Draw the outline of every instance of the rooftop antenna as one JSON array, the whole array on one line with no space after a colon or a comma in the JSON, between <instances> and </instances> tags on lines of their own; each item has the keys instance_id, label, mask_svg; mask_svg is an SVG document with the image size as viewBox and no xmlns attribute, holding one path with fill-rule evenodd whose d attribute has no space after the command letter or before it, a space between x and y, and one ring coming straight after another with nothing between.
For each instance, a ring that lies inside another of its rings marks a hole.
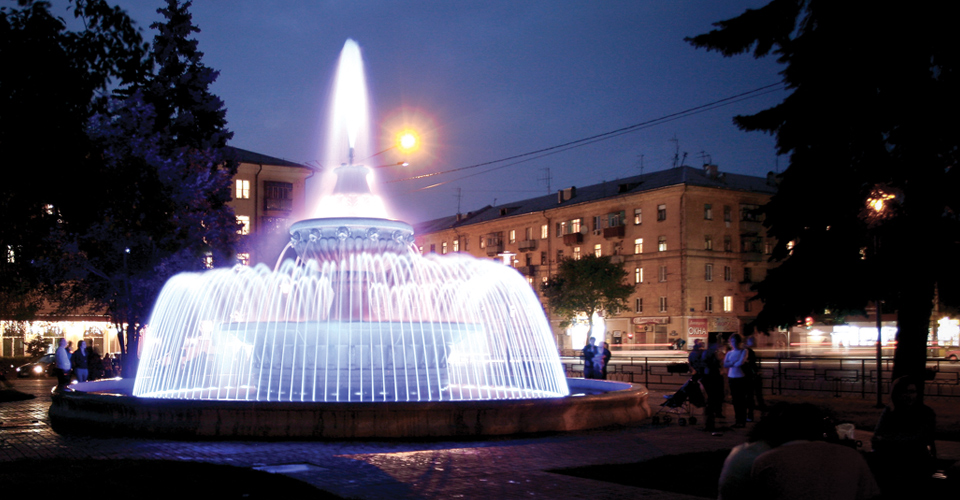
<instances>
[{"instance_id":1,"label":"rooftop antenna","mask_svg":"<svg viewBox=\"0 0 960 500\"><path fill-rule=\"evenodd\" d=\"M673 159L673 168L677 168L680 164L679 151L679 141L675 134L674 137L668 141L675 143L675 153Z\"/></svg>"},{"instance_id":2,"label":"rooftop antenna","mask_svg":"<svg viewBox=\"0 0 960 500\"><path fill-rule=\"evenodd\" d=\"M641 177L643 175L644 167L644 154L640 154L639 157L640 157L639 166L640 173Z\"/></svg>"},{"instance_id":3,"label":"rooftop antenna","mask_svg":"<svg viewBox=\"0 0 960 500\"><path fill-rule=\"evenodd\" d=\"M459 221L459 217L461 214L461 204L462 194L461 189L459 186L457 189L457 213L458 219Z\"/></svg>"},{"instance_id":4,"label":"rooftop antenna","mask_svg":"<svg viewBox=\"0 0 960 500\"><path fill-rule=\"evenodd\" d=\"M552 178L551 177L550 168L548 167L540 170L545 172L543 176L541 176L538 180L546 183L546 188L547 194L552 194L551 186L551 182Z\"/></svg>"},{"instance_id":5,"label":"rooftop antenna","mask_svg":"<svg viewBox=\"0 0 960 500\"><path fill-rule=\"evenodd\" d=\"M713 163L711 155L710 155L704 151L706 150L701 150L699 153L699 157L700 157L702 161L704 166Z\"/></svg>"}]
</instances>

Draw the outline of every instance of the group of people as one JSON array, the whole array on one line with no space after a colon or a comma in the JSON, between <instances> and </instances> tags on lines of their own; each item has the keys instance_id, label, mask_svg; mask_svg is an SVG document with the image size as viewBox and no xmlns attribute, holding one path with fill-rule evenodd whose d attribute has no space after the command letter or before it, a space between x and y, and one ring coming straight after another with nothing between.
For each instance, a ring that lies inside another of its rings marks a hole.
<instances>
[{"instance_id":1,"label":"group of people","mask_svg":"<svg viewBox=\"0 0 960 500\"><path fill-rule=\"evenodd\" d=\"M607 379L607 369L608 363L612 355L607 342L602 342L597 346L595 337L591 337L582 352L582 357L584 364L584 378L591 379Z\"/></svg>"},{"instance_id":2,"label":"group of people","mask_svg":"<svg viewBox=\"0 0 960 500\"><path fill-rule=\"evenodd\" d=\"M758 357L752 348L752 338L745 342L740 334L732 334L729 339L729 348L725 351L721 349L719 342L712 342L705 349L702 340L696 340L688 358L689 365L694 372L694 380L701 385L706 396L705 423L707 430L714 430L716 418L722 417L722 405L724 398L724 375L726 373L735 415L734 428L745 428L746 422L753 421L756 407L763 407L762 382Z\"/></svg>"},{"instance_id":3,"label":"group of people","mask_svg":"<svg viewBox=\"0 0 960 500\"><path fill-rule=\"evenodd\" d=\"M116 370L113 362L109 359L103 359L95 349L87 346L84 340L79 341L76 349L72 349L71 343L62 337L58 343L53 370L58 380L57 389L62 388L69 384L73 378L78 382L84 382L112 376Z\"/></svg>"}]
</instances>

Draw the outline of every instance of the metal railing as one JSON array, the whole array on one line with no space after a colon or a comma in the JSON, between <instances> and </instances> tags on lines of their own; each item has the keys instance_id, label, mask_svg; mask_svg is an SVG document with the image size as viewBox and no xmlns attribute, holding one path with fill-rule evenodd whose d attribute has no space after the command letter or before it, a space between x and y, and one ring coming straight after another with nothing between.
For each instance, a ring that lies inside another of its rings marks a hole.
<instances>
[{"instance_id":1,"label":"metal railing","mask_svg":"<svg viewBox=\"0 0 960 500\"><path fill-rule=\"evenodd\" d=\"M883 358L881 364L882 368L878 378L876 359L835 357L815 358L777 358L760 360L760 373L765 394L782 394L794 392L812 392L829 393L835 395L859 395L863 398L875 396L878 382L884 395L888 393L893 364L892 358ZM685 359L677 356L630 356L618 355L612 359L607 369L608 379L642 384L654 390L676 390L693 375ZM933 378L927 381L925 391L928 396L960 397L960 363L928 357L927 368L933 372ZM580 377L583 373L583 361L577 356L562 356L561 361L568 377Z\"/></svg>"}]
</instances>

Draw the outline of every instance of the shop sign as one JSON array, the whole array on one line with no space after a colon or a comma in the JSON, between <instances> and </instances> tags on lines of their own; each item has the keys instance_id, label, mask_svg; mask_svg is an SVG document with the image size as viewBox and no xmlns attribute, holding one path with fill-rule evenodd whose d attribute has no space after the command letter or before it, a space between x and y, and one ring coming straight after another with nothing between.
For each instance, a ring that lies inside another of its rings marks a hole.
<instances>
[{"instance_id":1,"label":"shop sign","mask_svg":"<svg viewBox=\"0 0 960 500\"><path fill-rule=\"evenodd\" d=\"M688 318L688 330L687 334L688 338L707 338L708 334L707 326L708 318Z\"/></svg>"},{"instance_id":2,"label":"shop sign","mask_svg":"<svg viewBox=\"0 0 960 500\"><path fill-rule=\"evenodd\" d=\"M636 325L649 324L667 324L671 321L669 317L632 317L632 323Z\"/></svg>"},{"instance_id":3,"label":"shop sign","mask_svg":"<svg viewBox=\"0 0 960 500\"><path fill-rule=\"evenodd\" d=\"M737 332L739 329L739 321L737 318L721 317L710 318L712 325L711 331L722 332Z\"/></svg>"}]
</instances>

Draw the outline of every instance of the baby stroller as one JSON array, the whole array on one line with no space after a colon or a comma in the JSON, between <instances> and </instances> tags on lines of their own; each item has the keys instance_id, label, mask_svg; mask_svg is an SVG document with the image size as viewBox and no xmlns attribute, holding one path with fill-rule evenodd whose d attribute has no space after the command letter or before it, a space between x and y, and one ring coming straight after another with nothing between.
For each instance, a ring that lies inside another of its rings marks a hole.
<instances>
[{"instance_id":1,"label":"baby stroller","mask_svg":"<svg viewBox=\"0 0 960 500\"><path fill-rule=\"evenodd\" d=\"M665 401L661 404L661 408L652 418L652 422L655 426L661 423L668 424L672 421L674 415L679 415L686 414L687 417L678 417L678 423L681 427L688 424L693 425L697 424L697 419L693 414L693 407L702 408L705 406L705 399L699 381L696 377L692 377L680 387L681 388L672 395L664 395ZM660 413L666 413L661 418Z\"/></svg>"}]
</instances>

